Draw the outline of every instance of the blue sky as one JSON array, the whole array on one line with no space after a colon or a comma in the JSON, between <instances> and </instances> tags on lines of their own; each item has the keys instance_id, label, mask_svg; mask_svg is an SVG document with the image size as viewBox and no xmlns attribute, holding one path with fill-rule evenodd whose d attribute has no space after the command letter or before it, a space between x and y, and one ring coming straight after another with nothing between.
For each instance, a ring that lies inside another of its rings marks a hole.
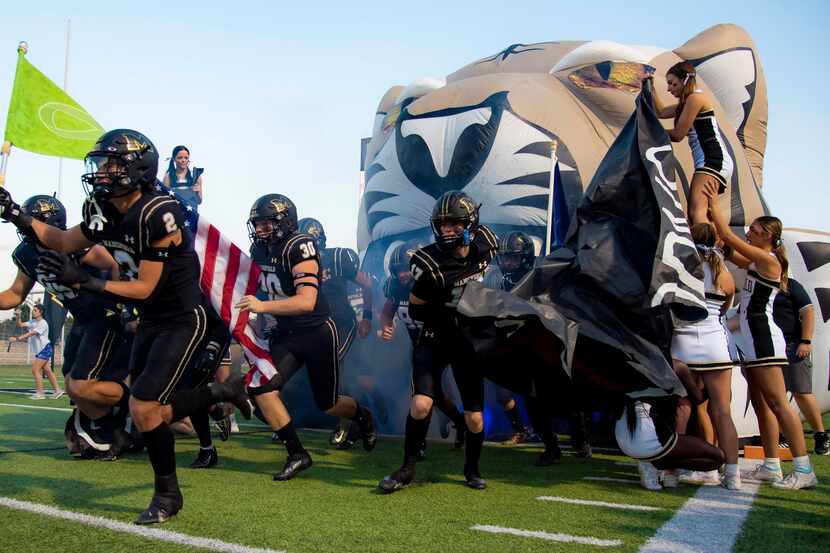
<instances>
[{"instance_id":1,"label":"blue sky","mask_svg":"<svg viewBox=\"0 0 830 553\"><path fill-rule=\"evenodd\" d=\"M490 55L513 43L599 39L674 48L713 24L731 22L746 28L756 42L767 81L769 100L769 128L764 177L766 201L787 226L830 231L824 162L828 151L824 135L830 125L827 105L830 4L826 1L790 3L736 2L639 2L634 9L620 2L481 2L354 2L277 3L241 1L217 4L201 2L77 3L43 1L7 3L0 22L0 122L4 127L19 39L30 42L29 60L59 84L63 83L65 26L71 18L69 93L106 128L129 127L145 132L166 157L175 144L187 144L196 165L205 166L206 202L202 212L243 245L247 245L245 222L250 205L261 194L280 191L295 200L302 215L315 216L325 224L330 244L354 247L358 200L359 139L370 134L376 104L389 87L427 76L444 76L474 60ZM19 202L34 193L51 193L57 186L58 160L13 150L6 183ZM63 197L70 211L70 222L77 222L82 196L80 161L63 162ZM10 253L17 240L12 228L0 226L0 252ZM10 261L0 265L0 286L14 278Z\"/></svg>"}]
</instances>

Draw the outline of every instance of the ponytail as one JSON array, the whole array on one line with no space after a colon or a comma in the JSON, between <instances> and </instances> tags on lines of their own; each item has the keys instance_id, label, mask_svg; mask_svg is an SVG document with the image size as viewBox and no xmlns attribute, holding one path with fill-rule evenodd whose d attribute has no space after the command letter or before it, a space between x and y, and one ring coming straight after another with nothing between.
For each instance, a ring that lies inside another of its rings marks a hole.
<instances>
[{"instance_id":1,"label":"ponytail","mask_svg":"<svg viewBox=\"0 0 830 553\"><path fill-rule=\"evenodd\" d=\"M672 74L679 79L683 81L683 89L680 95L674 118L676 124L685 105L687 99L696 89L696 72L694 66L688 62L679 62L668 69L667 74Z\"/></svg>"},{"instance_id":2,"label":"ponytail","mask_svg":"<svg viewBox=\"0 0 830 553\"><path fill-rule=\"evenodd\" d=\"M709 265L712 272L712 276L713 284L717 285L718 278L723 271L728 271L723 260L720 253L716 247L717 233L713 224L707 222L705 223L697 223L691 227L691 234L696 247L702 259Z\"/></svg>"},{"instance_id":3,"label":"ponytail","mask_svg":"<svg viewBox=\"0 0 830 553\"><path fill-rule=\"evenodd\" d=\"M782 221L776 217L770 216L761 216L755 220L766 232L770 234L772 250L778 260L781 267L780 284L780 289L786 293L788 290L788 277L789 261L786 249L781 238L783 229Z\"/></svg>"}]
</instances>

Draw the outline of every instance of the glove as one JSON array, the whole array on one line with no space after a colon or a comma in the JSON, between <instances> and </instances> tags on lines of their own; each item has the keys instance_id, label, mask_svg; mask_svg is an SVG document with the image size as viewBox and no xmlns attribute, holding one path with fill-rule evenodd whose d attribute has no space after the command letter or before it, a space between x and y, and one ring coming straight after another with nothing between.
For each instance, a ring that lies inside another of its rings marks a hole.
<instances>
[{"instance_id":1,"label":"glove","mask_svg":"<svg viewBox=\"0 0 830 553\"><path fill-rule=\"evenodd\" d=\"M20 205L15 202L6 188L0 187L0 218L12 223L25 235L29 236L33 236L32 225L32 217L21 210Z\"/></svg>"},{"instance_id":2,"label":"glove","mask_svg":"<svg viewBox=\"0 0 830 553\"><path fill-rule=\"evenodd\" d=\"M221 352L221 347L219 343L211 341L204 349L197 363L196 368L197 371L202 374L208 374L213 372L216 368L220 360L219 356Z\"/></svg>"},{"instance_id":3,"label":"glove","mask_svg":"<svg viewBox=\"0 0 830 553\"><path fill-rule=\"evenodd\" d=\"M47 275L44 280L71 286L75 284L79 284L83 287L92 277L66 254L53 251L46 251L40 257L39 263L37 267L37 272Z\"/></svg>"}]
</instances>

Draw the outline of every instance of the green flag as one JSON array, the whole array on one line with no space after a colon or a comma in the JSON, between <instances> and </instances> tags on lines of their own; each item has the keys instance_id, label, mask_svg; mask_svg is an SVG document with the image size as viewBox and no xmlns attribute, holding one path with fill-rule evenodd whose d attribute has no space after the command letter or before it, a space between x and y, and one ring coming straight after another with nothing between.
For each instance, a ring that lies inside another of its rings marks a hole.
<instances>
[{"instance_id":1,"label":"green flag","mask_svg":"<svg viewBox=\"0 0 830 553\"><path fill-rule=\"evenodd\" d=\"M22 149L36 153L76 159L83 159L104 130L90 115L62 90L31 64L21 51L18 57L15 79L8 112L5 131L5 140Z\"/></svg>"}]
</instances>

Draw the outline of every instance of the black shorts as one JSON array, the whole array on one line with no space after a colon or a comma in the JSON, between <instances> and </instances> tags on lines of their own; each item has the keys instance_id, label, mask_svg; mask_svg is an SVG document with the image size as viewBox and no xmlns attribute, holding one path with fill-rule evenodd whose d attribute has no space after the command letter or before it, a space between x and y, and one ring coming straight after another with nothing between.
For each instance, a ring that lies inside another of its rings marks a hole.
<instances>
[{"instance_id":1,"label":"black shorts","mask_svg":"<svg viewBox=\"0 0 830 553\"><path fill-rule=\"evenodd\" d=\"M122 342L122 329L119 316L111 316L84 323L75 323L66 338L64 349L64 363L62 369L64 375L68 375L75 380L92 380L105 378Z\"/></svg>"},{"instance_id":2,"label":"black shorts","mask_svg":"<svg viewBox=\"0 0 830 553\"><path fill-rule=\"evenodd\" d=\"M338 351L338 357L341 362L343 360L351 348L356 336L357 330L357 321L354 317L350 319L333 319L338 335L338 340L339 344Z\"/></svg>"},{"instance_id":3,"label":"black shorts","mask_svg":"<svg viewBox=\"0 0 830 553\"><path fill-rule=\"evenodd\" d=\"M484 398L484 379L474 365L475 354L467 342L459 333L451 331L439 332L422 331L417 343L413 349L413 371L412 388L414 394L428 396L434 400L440 392L440 381L446 366L450 364L465 412L479 412L483 410Z\"/></svg>"},{"instance_id":4,"label":"black shorts","mask_svg":"<svg viewBox=\"0 0 830 553\"><path fill-rule=\"evenodd\" d=\"M273 334L270 340L270 352L272 360L278 369L282 388L303 365L306 366L313 397L316 405L322 411L326 411L336 404L339 394L339 342L337 330L333 321L329 318L323 324L316 327Z\"/></svg>"},{"instance_id":5,"label":"black shorts","mask_svg":"<svg viewBox=\"0 0 830 553\"><path fill-rule=\"evenodd\" d=\"M140 400L167 403L171 396L192 366L195 357L207 336L207 318L204 307L200 305L193 308L191 313L160 322L141 321L134 340L130 364L130 372L132 379L132 396Z\"/></svg>"}]
</instances>

